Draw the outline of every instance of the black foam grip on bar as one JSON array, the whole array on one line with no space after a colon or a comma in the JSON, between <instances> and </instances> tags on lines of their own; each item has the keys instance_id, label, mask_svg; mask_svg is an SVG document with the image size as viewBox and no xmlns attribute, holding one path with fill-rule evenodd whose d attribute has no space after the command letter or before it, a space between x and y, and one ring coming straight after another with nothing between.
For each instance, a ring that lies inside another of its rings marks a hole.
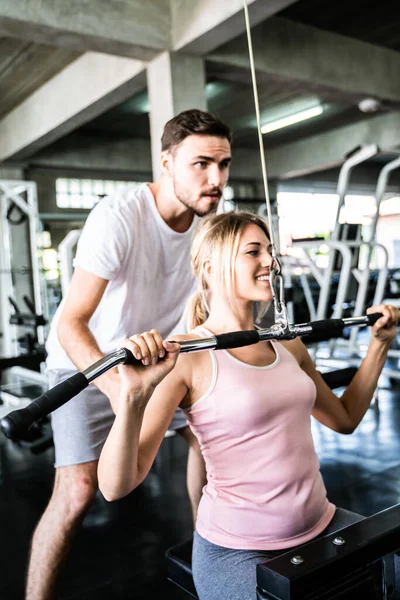
<instances>
[{"instance_id":1,"label":"black foam grip on bar","mask_svg":"<svg viewBox=\"0 0 400 600\"><path fill-rule=\"evenodd\" d=\"M314 321L309 323L312 327L313 333L317 335L329 335L329 337L334 337L342 334L345 325L342 319L323 319L325 320Z\"/></svg>"},{"instance_id":2,"label":"black foam grip on bar","mask_svg":"<svg viewBox=\"0 0 400 600\"><path fill-rule=\"evenodd\" d=\"M141 361L141 360L136 359L130 350L126 348L123 348L123 349L125 353L126 357L123 363L124 364L135 365L142 364Z\"/></svg>"},{"instance_id":3,"label":"black foam grip on bar","mask_svg":"<svg viewBox=\"0 0 400 600\"><path fill-rule=\"evenodd\" d=\"M323 373L322 377L327 385L332 389L343 387L349 385L349 384L358 370L357 367L348 367L343 369L339 369L334 371Z\"/></svg>"},{"instance_id":4,"label":"black foam grip on bar","mask_svg":"<svg viewBox=\"0 0 400 600\"><path fill-rule=\"evenodd\" d=\"M23 437L34 423L40 419L48 415L74 397L90 384L83 374L79 372L49 390L34 400L25 408L13 411L1 420L0 425L2 432L9 438L16 441Z\"/></svg>"},{"instance_id":5,"label":"black foam grip on bar","mask_svg":"<svg viewBox=\"0 0 400 600\"><path fill-rule=\"evenodd\" d=\"M368 319L368 324L369 326L373 326L376 322L377 320L383 316L381 313L372 313L374 314L369 314L367 315Z\"/></svg>"},{"instance_id":6,"label":"black foam grip on bar","mask_svg":"<svg viewBox=\"0 0 400 600\"><path fill-rule=\"evenodd\" d=\"M216 335L215 337L217 341L216 350L242 347L258 343L260 340L259 333L255 330L250 330L246 331L239 331L235 332Z\"/></svg>"},{"instance_id":7,"label":"black foam grip on bar","mask_svg":"<svg viewBox=\"0 0 400 600\"><path fill-rule=\"evenodd\" d=\"M345 326L341 319L325 319L323 320L315 321L308 323L312 328L313 333L302 336L302 338L305 344L309 344L328 340L341 337L343 334L343 330Z\"/></svg>"}]
</instances>

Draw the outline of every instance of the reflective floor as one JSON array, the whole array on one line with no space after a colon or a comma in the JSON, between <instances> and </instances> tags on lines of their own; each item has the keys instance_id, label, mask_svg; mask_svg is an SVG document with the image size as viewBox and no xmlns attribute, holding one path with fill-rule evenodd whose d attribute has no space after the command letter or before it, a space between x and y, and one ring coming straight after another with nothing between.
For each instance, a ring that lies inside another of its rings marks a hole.
<instances>
[{"instance_id":1,"label":"reflective floor","mask_svg":"<svg viewBox=\"0 0 400 600\"><path fill-rule=\"evenodd\" d=\"M165 439L150 474L144 483L126 499L112 504L106 503L99 494L79 533L63 574L59 597L63 600L120 600L124 599L147 600L155 598L182 600L188 597L167 582L163 555L167 547L192 535L190 510L185 486L186 444L179 436ZM343 507L366 515L370 515L400 502L400 384L384 380L379 393L378 406L372 406L356 432L348 437L337 434L313 422L313 434L330 500ZM51 492L53 477L53 448L37 456L6 440L0 433L0 600L22 600L29 543L34 527L45 507Z\"/></svg>"}]
</instances>

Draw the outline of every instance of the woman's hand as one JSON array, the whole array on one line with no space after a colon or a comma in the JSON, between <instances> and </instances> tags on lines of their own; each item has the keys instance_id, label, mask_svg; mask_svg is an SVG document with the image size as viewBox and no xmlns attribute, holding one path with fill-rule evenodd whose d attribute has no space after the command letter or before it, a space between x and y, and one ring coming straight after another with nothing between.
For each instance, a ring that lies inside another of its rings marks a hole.
<instances>
[{"instance_id":1,"label":"woman's hand","mask_svg":"<svg viewBox=\"0 0 400 600\"><path fill-rule=\"evenodd\" d=\"M134 400L135 399L139 402L147 402L155 388L174 367L178 358L180 347L178 343L172 344L163 340L160 334L157 330L153 329L150 331L135 335L128 339L122 340L120 347L129 349L137 360L141 360L141 364L131 365L126 365L122 364L117 367L121 378L121 390L120 399Z\"/></svg>"},{"instance_id":2,"label":"woman's hand","mask_svg":"<svg viewBox=\"0 0 400 600\"><path fill-rule=\"evenodd\" d=\"M396 334L396 326L400 318L400 310L392 305L386 305L382 304L373 306L366 310L367 314L378 313L382 313L383 317L379 318L372 328L372 333L374 338L389 345L393 340Z\"/></svg>"}]
</instances>

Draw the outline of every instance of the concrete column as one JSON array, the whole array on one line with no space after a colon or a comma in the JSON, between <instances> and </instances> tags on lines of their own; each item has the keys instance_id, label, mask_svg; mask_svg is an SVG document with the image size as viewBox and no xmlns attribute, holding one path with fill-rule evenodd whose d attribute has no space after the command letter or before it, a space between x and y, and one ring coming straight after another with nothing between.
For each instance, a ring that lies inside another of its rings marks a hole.
<instances>
[{"instance_id":1,"label":"concrete column","mask_svg":"<svg viewBox=\"0 0 400 600\"><path fill-rule=\"evenodd\" d=\"M206 110L205 77L204 60L198 57L175 53L164 52L148 64L147 77L150 111L151 149L152 155L153 179L157 180L161 174L160 160L161 144L161 136L165 123L183 110L194 108Z\"/></svg>"}]
</instances>

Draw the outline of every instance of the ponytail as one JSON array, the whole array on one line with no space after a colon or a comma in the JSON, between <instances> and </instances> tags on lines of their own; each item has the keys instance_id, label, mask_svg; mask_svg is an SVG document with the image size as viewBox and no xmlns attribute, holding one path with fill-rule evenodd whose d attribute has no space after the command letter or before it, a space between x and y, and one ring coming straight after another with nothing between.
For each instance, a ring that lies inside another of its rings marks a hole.
<instances>
[{"instance_id":1,"label":"ponytail","mask_svg":"<svg viewBox=\"0 0 400 600\"><path fill-rule=\"evenodd\" d=\"M187 327L188 331L190 331L198 326L202 325L206 320L208 316L208 312L205 300L203 294L202 290L197 290L189 299L186 309L187 317Z\"/></svg>"}]
</instances>

